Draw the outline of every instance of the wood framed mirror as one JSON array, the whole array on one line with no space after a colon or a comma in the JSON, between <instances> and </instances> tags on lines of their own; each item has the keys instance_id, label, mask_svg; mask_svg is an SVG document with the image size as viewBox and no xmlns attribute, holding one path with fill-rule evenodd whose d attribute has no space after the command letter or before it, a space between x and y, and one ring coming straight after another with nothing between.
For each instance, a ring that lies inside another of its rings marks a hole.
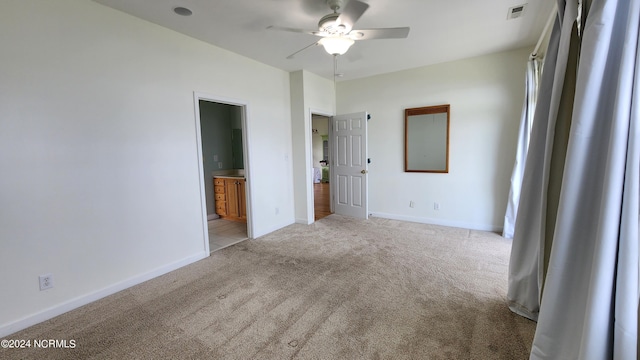
<instances>
[{"instance_id":1,"label":"wood framed mirror","mask_svg":"<svg viewBox=\"0 0 640 360\"><path fill-rule=\"evenodd\" d=\"M442 105L405 109L405 172L448 173L449 153L449 138L450 104Z\"/></svg>"}]
</instances>

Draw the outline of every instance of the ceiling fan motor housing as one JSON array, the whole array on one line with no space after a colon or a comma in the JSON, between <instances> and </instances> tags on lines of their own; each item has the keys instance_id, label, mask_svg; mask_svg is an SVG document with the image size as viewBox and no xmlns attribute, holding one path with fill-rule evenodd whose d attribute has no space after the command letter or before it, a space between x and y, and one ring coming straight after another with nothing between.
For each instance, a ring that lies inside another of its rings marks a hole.
<instances>
[{"instance_id":1,"label":"ceiling fan motor housing","mask_svg":"<svg viewBox=\"0 0 640 360\"><path fill-rule=\"evenodd\" d=\"M327 4L334 12L323 17L321 19L318 24L320 32L324 32L333 35L343 35L349 33L353 24L341 23L339 19L341 14L337 11L344 7L344 0L326 0Z\"/></svg>"},{"instance_id":2,"label":"ceiling fan motor housing","mask_svg":"<svg viewBox=\"0 0 640 360\"><path fill-rule=\"evenodd\" d=\"M326 0L327 5L335 12L337 12L337 10L344 7L344 1L342 0Z\"/></svg>"},{"instance_id":3,"label":"ceiling fan motor housing","mask_svg":"<svg viewBox=\"0 0 640 360\"><path fill-rule=\"evenodd\" d=\"M340 15L339 13L333 13L325 16L319 21L318 25L320 32L325 32L331 34L344 34L348 32L347 26L344 24L339 24L337 21Z\"/></svg>"}]
</instances>

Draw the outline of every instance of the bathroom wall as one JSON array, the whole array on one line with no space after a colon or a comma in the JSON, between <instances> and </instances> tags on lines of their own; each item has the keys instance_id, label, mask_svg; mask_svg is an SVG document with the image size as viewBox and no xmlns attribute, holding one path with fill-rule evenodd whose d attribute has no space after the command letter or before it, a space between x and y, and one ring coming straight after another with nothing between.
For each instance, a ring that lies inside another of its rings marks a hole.
<instances>
[{"instance_id":1,"label":"bathroom wall","mask_svg":"<svg viewBox=\"0 0 640 360\"><path fill-rule=\"evenodd\" d=\"M205 188L207 207L207 215L211 215L215 214L215 205L213 191L213 178L212 173L215 171L233 169L232 142L232 136L233 126L241 126L240 115L241 107L200 100L199 104L200 108L200 120L203 154L203 164L205 183Z\"/></svg>"}]
</instances>

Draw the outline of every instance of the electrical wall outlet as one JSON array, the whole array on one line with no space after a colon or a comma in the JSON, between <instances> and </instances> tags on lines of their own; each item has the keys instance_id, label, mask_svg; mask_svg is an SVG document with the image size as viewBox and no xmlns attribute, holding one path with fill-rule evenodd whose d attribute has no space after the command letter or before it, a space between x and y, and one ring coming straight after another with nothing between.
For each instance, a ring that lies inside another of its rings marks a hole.
<instances>
[{"instance_id":1,"label":"electrical wall outlet","mask_svg":"<svg viewBox=\"0 0 640 360\"><path fill-rule=\"evenodd\" d=\"M409 206L410 208L414 208L415 203L413 202L415 201L410 201Z\"/></svg>"},{"instance_id":2,"label":"electrical wall outlet","mask_svg":"<svg viewBox=\"0 0 640 360\"><path fill-rule=\"evenodd\" d=\"M222 162L218 162L218 168L222 169L221 168L223 167L223 163Z\"/></svg>"},{"instance_id":3,"label":"electrical wall outlet","mask_svg":"<svg viewBox=\"0 0 640 360\"><path fill-rule=\"evenodd\" d=\"M53 280L53 276L54 275L50 274L39 275L39 281L40 291L48 289L53 288L54 284Z\"/></svg>"},{"instance_id":4,"label":"electrical wall outlet","mask_svg":"<svg viewBox=\"0 0 640 360\"><path fill-rule=\"evenodd\" d=\"M438 211L440 208L440 206L438 202L434 202L434 206L433 204L434 210Z\"/></svg>"}]
</instances>

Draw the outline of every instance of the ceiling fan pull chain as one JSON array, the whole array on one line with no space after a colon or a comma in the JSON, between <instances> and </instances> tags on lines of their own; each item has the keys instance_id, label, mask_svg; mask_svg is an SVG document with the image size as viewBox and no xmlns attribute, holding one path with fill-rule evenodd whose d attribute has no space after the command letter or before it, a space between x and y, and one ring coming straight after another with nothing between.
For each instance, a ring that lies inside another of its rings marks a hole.
<instances>
[{"instance_id":1,"label":"ceiling fan pull chain","mask_svg":"<svg viewBox=\"0 0 640 360\"><path fill-rule=\"evenodd\" d=\"M336 84L337 70L337 59L338 55L334 53L333 57L334 61L333 68L333 76L334 94L334 98L338 97L337 96L337 88ZM334 114L337 114L337 101L334 100Z\"/></svg>"}]
</instances>

